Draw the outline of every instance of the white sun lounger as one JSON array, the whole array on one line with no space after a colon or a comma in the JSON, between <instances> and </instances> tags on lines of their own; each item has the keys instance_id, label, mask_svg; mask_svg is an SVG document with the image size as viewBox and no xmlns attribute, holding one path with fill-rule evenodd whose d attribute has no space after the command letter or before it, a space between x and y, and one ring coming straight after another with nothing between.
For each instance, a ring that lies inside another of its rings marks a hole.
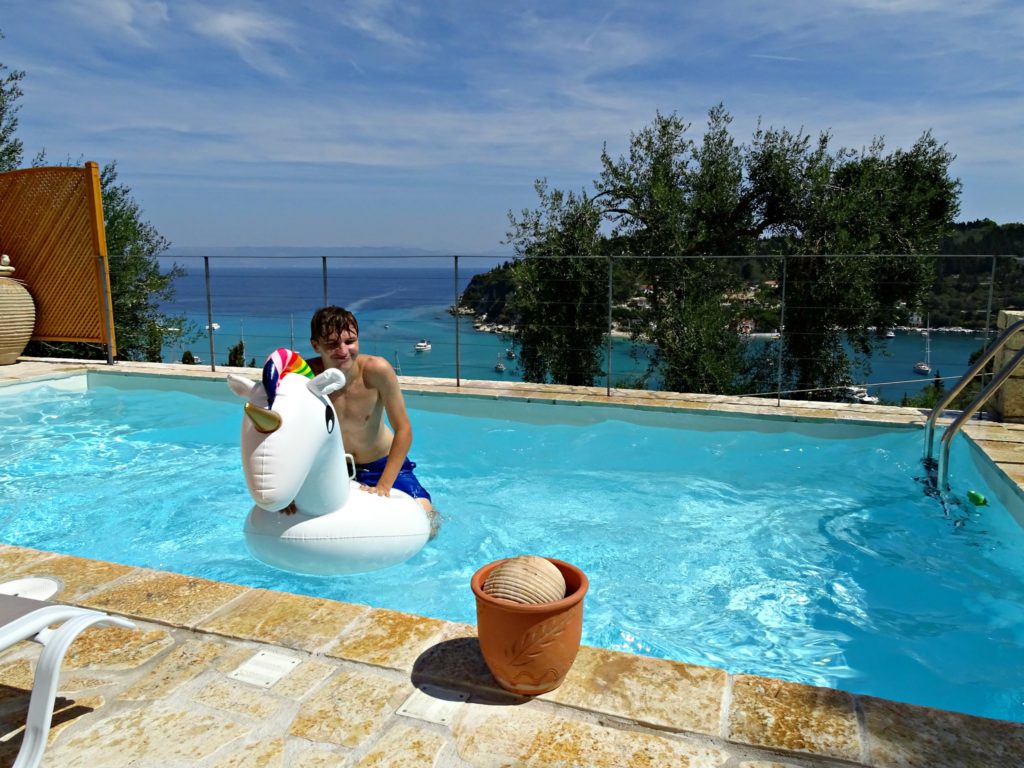
<instances>
[{"instance_id":1,"label":"white sun lounger","mask_svg":"<svg viewBox=\"0 0 1024 768\"><path fill-rule=\"evenodd\" d=\"M105 623L133 629L134 623L99 611L4 594L0 594L0 651L24 640L32 640L44 646L37 663L31 694L23 742L12 768L36 768L41 762L46 745L59 682L60 667L67 649L79 634L94 624ZM51 625L59 625L50 630Z\"/></svg>"}]
</instances>

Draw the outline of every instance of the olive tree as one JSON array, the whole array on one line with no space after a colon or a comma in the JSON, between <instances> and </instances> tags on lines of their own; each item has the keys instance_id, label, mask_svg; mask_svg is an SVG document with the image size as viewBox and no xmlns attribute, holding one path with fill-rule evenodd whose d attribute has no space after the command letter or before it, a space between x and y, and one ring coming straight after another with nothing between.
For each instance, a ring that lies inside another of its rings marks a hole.
<instances>
[{"instance_id":1,"label":"olive tree","mask_svg":"<svg viewBox=\"0 0 1024 768\"><path fill-rule=\"evenodd\" d=\"M628 154L613 160L605 148L601 157L602 170L595 194L620 254L630 255L636 282L649 287L650 304L641 322L633 326L633 339L654 344L647 374L659 373L664 389L696 392L730 392L742 359L742 343L735 331L738 308L722 300L738 287L739 273L713 257L750 251L749 218L738 202L742 189L741 151L727 131L731 119L721 106L710 111L706 132L699 143L687 137L690 126L676 116L657 115L653 124L632 135Z\"/></svg>"},{"instance_id":2,"label":"olive tree","mask_svg":"<svg viewBox=\"0 0 1024 768\"><path fill-rule=\"evenodd\" d=\"M879 330L908 321L934 279L934 255L959 210L959 181L948 175L953 156L927 132L909 149L886 153L883 139L877 139L859 153L846 149L829 152L830 135L822 134L814 144L808 137L781 131L759 131L751 149L750 172L761 183L760 213L768 239L764 241L764 251L785 256L785 325L782 336L785 388L818 397L827 397L830 389L850 381L850 363L843 345L843 340L866 362L878 344Z\"/></svg>"},{"instance_id":3,"label":"olive tree","mask_svg":"<svg viewBox=\"0 0 1024 768\"><path fill-rule=\"evenodd\" d=\"M600 372L600 348L607 330L606 261L600 258L599 212L588 195L549 189L543 180L534 185L540 201L539 209L523 211L519 219L511 214L508 240L523 258L511 267L514 290L510 299L512 313L518 323L515 337L520 349L519 359L525 381L591 386Z\"/></svg>"},{"instance_id":4,"label":"olive tree","mask_svg":"<svg viewBox=\"0 0 1024 768\"><path fill-rule=\"evenodd\" d=\"M528 357L527 338L544 345L544 366L524 366L527 380L568 380L566 364L586 371L584 360L597 360L608 307L597 298L598 267L572 263L594 252L628 257L629 276L619 278L650 293L650 300L633 338L654 344L649 373L658 372L666 389L701 392L757 391L774 386L778 368L746 357L736 324L743 313L777 311L780 323L784 387L803 395L828 396L835 387L849 382L851 368L843 340L866 361L875 347L875 331L905 319L917 307L932 278L933 255L958 212L960 183L948 174L953 155L927 132L909 149L886 152L884 140L876 137L864 150L833 149L829 132L812 136L758 125L750 144L740 144L730 134L731 117L721 104L711 110L700 142L689 137L690 126L675 115L656 115L654 122L631 136L628 153L614 159L604 149L594 193L566 194L538 182L539 208L513 217L510 239L524 260L517 264L514 301L522 308L519 333ZM749 308L729 299L743 288L743 266L719 256L772 255L776 291L760 291L762 307ZM539 254L564 257L565 267L530 265Z\"/></svg>"}]
</instances>

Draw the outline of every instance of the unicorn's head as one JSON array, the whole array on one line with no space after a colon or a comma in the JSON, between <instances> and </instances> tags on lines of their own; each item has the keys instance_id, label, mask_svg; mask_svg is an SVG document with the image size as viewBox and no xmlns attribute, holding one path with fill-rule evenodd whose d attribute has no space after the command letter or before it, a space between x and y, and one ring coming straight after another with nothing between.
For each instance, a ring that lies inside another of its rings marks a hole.
<instances>
[{"instance_id":1,"label":"unicorn's head","mask_svg":"<svg viewBox=\"0 0 1024 768\"><path fill-rule=\"evenodd\" d=\"M260 383L229 373L228 384L234 393L246 399L241 436L242 460L249 491L256 505L270 511L282 510L294 501L299 511L309 515L325 514L341 507L347 500L352 469L346 459L337 415L328 395L345 387L345 375L337 369L329 369L314 377L307 363L294 351L279 348L268 357Z\"/></svg>"}]
</instances>

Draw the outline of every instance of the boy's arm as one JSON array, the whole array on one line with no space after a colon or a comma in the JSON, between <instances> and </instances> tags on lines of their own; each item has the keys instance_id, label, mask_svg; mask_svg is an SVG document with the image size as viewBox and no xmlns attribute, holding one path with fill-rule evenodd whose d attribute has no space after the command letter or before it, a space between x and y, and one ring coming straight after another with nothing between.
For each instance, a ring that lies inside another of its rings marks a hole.
<instances>
[{"instance_id":1,"label":"boy's arm","mask_svg":"<svg viewBox=\"0 0 1024 768\"><path fill-rule=\"evenodd\" d=\"M388 361L379 357L366 372L368 384L379 391L384 407L394 435L386 464L376 488L376 492L380 495L388 496L412 444L412 428L396 373Z\"/></svg>"}]
</instances>

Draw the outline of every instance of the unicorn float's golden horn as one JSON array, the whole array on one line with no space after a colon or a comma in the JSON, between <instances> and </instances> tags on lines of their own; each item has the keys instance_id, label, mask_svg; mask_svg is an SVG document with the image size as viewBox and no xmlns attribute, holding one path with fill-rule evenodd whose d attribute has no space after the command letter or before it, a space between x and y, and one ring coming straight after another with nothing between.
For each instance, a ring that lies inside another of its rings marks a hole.
<instances>
[{"instance_id":1,"label":"unicorn float's golden horn","mask_svg":"<svg viewBox=\"0 0 1024 768\"><path fill-rule=\"evenodd\" d=\"M256 430L261 433L273 433L281 427L282 421L280 414L270 410L265 409L247 402L244 405L244 410L246 414L252 421Z\"/></svg>"}]
</instances>

